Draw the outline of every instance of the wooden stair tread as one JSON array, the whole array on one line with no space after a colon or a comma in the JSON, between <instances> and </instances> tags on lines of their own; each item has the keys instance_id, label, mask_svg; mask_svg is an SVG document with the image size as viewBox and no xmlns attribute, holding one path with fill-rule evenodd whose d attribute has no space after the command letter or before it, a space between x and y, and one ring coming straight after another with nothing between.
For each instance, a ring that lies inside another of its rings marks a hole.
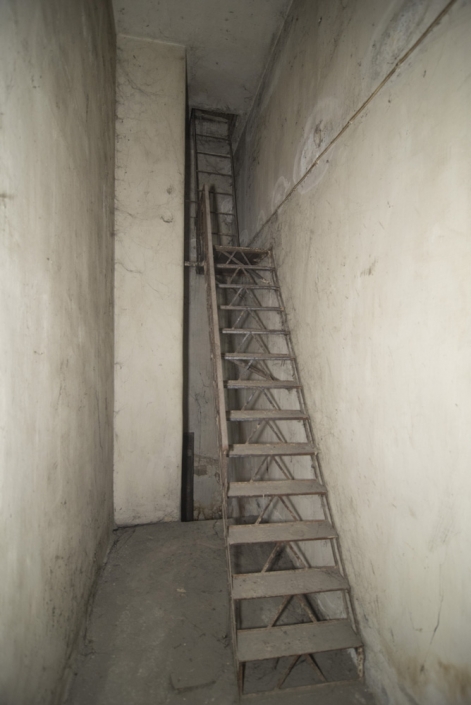
<instances>
[{"instance_id":1,"label":"wooden stair tread","mask_svg":"<svg viewBox=\"0 0 471 705\"><path fill-rule=\"evenodd\" d=\"M317 454L318 450L313 444L307 443L281 443L251 444L248 443L244 444L235 444L230 447L229 452L229 457L240 457L281 456L279 455L287 456L310 455Z\"/></svg>"},{"instance_id":2,"label":"wooden stair tread","mask_svg":"<svg viewBox=\"0 0 471 705\"><path fill-rule=\"evenodd\" d=\"M303 624L274 627L269 629L250 629L237 631L237 657L240 662L252 661L311 653L317 653L342 649L357 648L362 645L359 635L355 632L347 619L339 619Z\"/></svg>"},{"instance_id":3,"label":"wooden stair tread","mask_svg":"<svg viewBox=\"0 0 471 705\"><path fill-rule=\"evenodd\" d=\"M232 584L232 596L234 600L305 594L343 590L350 588L348 582L335 566L325 568L317 568L290 570L284 570L269 572L233 575Z\"/></svg>"},{"instance_id":4,"label":"wooden stair tread","mask_svg":"<svg viewBox=\"0 0 471 705\"><path fill-rule=\"evenodd\" d=\"M239 335L254 334L279 335L287 335L290 333L288 331L281 329L266 329L244 328L239 329L231 328L224 328L220 331L224 334L234 334Z\"/></svg>"},{"instance_id":5,"label":"wooden stair tread","mask_svg":"<svg viewBox=\"0 0 471 705\"><path fill-rule=\"evenodd\" d=\"M229 360L233 359L234 360L293 360L294 358L290 354L282 353L251 352L233 352L231 353L224 353L224 358Z\"/></svg>"},{"instance_id":6,"label":"wooden stair tread","mask_svg":"<svg viewBox=\"0 0 471 705\"><path fill-rule=\"evenodd\" d=\"M274 523L268 523L241 525L232 525L228 527L228 531L227 540L229 545L234 545L260 543L284 542L310 540L317 540L337 538L338 534L329 522L325 520L314 520L312 521L305 521Z\"/></svg>"},{"instance_id":7,"label":"wooden stair tread","mask_svg":"<svg viewBox=\"0 0 471 705\"><path fill-rule=\"evenodd\" d=\"M275 480L244 482L230 482L227 497L251 497L274 496L310 495L315 494L326 494L326 489L319 481L312 479L304 479L300 480Z\"/></svg>"},{"instance_id":8,"label":"wooden stair tread","mask_svg":"<svg viewBox=\"0 0 471 705\"><path fill-rule=\"evenodd\" d=\"M251 389L298 389L302 387L298 382L291 380L227 380L224 385L230 389L240 389L244 388Z\"/></svg>"},{"instance_id":9,"label":"wooden stair tread","mask_svg":"<svg viewBox=\"0 0 471 705\"><path fill-rule=\"evenodd\" d=\"M233 410L229 412L228 417L229 421L238 422L245 422L267 420L304 420L308 418L307 414L299 410L267 409L261 409L259 410Z\"/></svg>"}]
</instances>

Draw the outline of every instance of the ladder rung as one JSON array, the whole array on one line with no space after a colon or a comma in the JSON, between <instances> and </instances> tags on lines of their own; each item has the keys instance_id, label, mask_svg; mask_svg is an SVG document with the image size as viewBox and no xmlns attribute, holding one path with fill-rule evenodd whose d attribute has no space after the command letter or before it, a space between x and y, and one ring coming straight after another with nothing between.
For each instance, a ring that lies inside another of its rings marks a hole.
<instances>
[{"instance_id":1,"label":"ladder rung","mask_svg":"<svg viewBox=\"0 0 471 705\"><path fill-rule=\"evenodd\" d=\"M265 264L247 264L238 262L234 264L230 263L217 263L216 266L217 269L226 269L235 270L239 269L244 270L248 269L251 270L260 270L269 271L274 270L273 266Z\"/></svg>"},{"instance_id":2,"label":"ladder rung","mask_svg":"<svg viewBox=\"0 0 471 705\"><path fill-rule=\"evenodd\" d=\"M278 570L273 572L255 573L234 575L232 581L232 599L246 599L316 593L343 590L350 588L348 582L334 566L324 568L317 568L290 570Z\"/></svg>"},{"instance_id":3,"label":"ladder rung","mask_svg":"<svg viewBox=\"0 0 471 705\"><path fill-rule=\"evenodd\" d=\"M302 387L298 382L291 380L242 380L230 380L226 381L226 387L229 389L240 389L244 388L249 389L298 389Z\"/></svg>"},{"instance_id":4,"label":"ladder rung","mask_svg":"<svg viewBox=\"0 0 471 705\"><path fill-rule=\"evenodd\" d=\"M307 443L270 443L264 444L260 443L254 444L244 443L246 444L234 444L229 451L229 457L249 457L272 456L306 456L318 454L318 450L313 444Z\"/></svg>"},{"instance_id":5,"label":"ladder rung","mask_svg":"<svg viewBox=\"0 0 471 705\"><path fill-rule=\"evenodd\" d=\"M301 541L320 540L337 538L338 534L329 522L322 520L315 520L311 521L305 521L274 523L266 523L247 525L232 525L228 527L228 531L227 540L229 545L253 544L258 543L272 543L277 542L284 543L294 541Z\"/></svg>"},{"instance_id":6,"label":"ladder rung","mask_svg":"<svg viewBox=\"0 0 471 705\"><path fill-rule=\"evenodd\" d=\"M246 254L264 255L268 255L270 251L269 250L253 248L244 247L228 246L214 246L213 249L218 252L238 252Z\"/></svg>"},{"instance_id":7,"label":"ladder rung","mask_svg":"<svg viewBox=\"0 0 471 705\"><path fill-rule=\"evenodd\" d=\"M265 629L250 629L237 631L237 659L241 662L252 661L323 652L360 647L362 643L360 637L352 628L349 620L345 619L322 621L314 623L282 626Z\"/></svg>"},{"instance_id":8,"label":"ladder rung","mask_svg":"<svg viewBox=\"0 0 471 705\"><path fill-rule=\"evenodd\" d=\"M299 410L267 409L262 409L258 410L234 410L229 412L228 417L229 421L239 422L269 420L304 420L308 419L308 415Z\"/></svg>"},{"instance_id":9,"label":"ladder rung","mask_svg":"<svg viewBox=\"0 0 471 705\"><path fill-rule=\"evenodd\" d=\"M249 335L247 334L258 335L288 335L289 331L281 329L261 329L247 328L245 329L225 328L221 330L222 334Z\"/></svg>"},{"instance_id":10,"label":"ladder rung","mask_svg":"<svg viewBox=\"0 0 471 705\"><path fill-rule=\"evenodd\" d=\"M204 170L198 169L198 173L220 176L230 178L232 179L232 174L226 174L218 172Z\"/></svg>"},{"instance_id":11,"label":"ladder rung","mask_svg":"<svg viewBox=\"0 0 471 705\"><path fill-rule=\"evenodd\" d=\"M326 494L326 488L316 480L274 480L246 482L230 482L228 490L228 498L242 497L287 496Z\"/></svg>"},{"instance_id":12,"label":"ladder rung","mask_svg":"<svg viewBox=\"0 0 471 705\"><path fill-rule=\"evenodd\" d=\"M212 191L211 190L211 195L218 196L224 196L233 198L233 193L224 192ZM202 190L203 189L199 189L199 193L201 194ZM191 201L194 202L196 201Z\"/></svg>"},{"instance_id":13,"label":"ladder rung","mask_svg":"<svg viewBox=\"0 0 471 705\"><path fill-rule=\"evenodd\" d=\"M209 122L222 122L229 123L232 118L222 114L215 114L212 112L204 109L200 109L196 108L195 111L195 119L200 120L206 120ZM200 113L199 115L196 113Z\"/></svg>"},{"instance_id":14,"label":"ladder rung","mask_svg":"<svg viewBox=\"0 0 471 705\"><path fill-rule=\"evenodd\" d=\"M280 307L275 307L253 306L238 306L222 305L219 308L222 310L237 311L252 311L250 310L259 311L282 312L284 309Z\"/></svg>"},{"instance_id":15,"label":"ladder rung","mask_svg":"<svg viewBox=\"0 0 471 705\"><path fill-rule=\"evenodd\" d=\"M195 136L198 137L207 139L211 139L220 141L229 142L229 141L228 137L224 137L212 135L207 135L200 133L195 133Z\"/></svg>"},{"instance_id":16,"label":"ladder rung","mask_svg":"<svg viewBox=\"0 0 471 705\"><path fill-rule=\"evenodd\" d=\"M282 353L269 353L261 352L263 353L246 352L224 353L224 358L228 360L292 360L294 359L291 355Z\"/></svg>"},{"instance_id":17,"label":"ladder rung","mask_svg":"<svg viewBox=\"0 0 471 705\"><path fill-rule=\"evenodd\" d=\"M235 289L255 289L276 290L280 288L274 285L244 284L236 283L224 284L217 282L217 286L220 288Z\"/></svg>"},{"instance_id":18,"label":"ladder rung","mask_svg":"<svg viewBox=\"0 0 471 705\"><path fill-rule=\"evenodd\" d=\"M214 157L222 158L231 159L231 156L229 155L220 154L203 151L196 150L197 155L204 155Z\"/></svg>"}]
</instances>

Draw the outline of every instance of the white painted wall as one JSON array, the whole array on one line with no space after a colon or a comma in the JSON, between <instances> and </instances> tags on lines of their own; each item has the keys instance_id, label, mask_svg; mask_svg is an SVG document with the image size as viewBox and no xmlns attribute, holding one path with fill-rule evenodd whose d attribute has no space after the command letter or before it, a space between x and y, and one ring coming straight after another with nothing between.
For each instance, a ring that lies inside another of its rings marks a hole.
<instances>
[{"instance_id":1,"label":"white painted wall","mask_svg":"<svg viewBox=\"0 0 471 705\"><path fill-rule=\"evenodd\" d=\"M182 422L183 261L185 109L185 52L184 47L120 36L118 43L116 158L115 364L115 452L114 467L115 518L119 526L180 519Z\"/></svg>"},{"instance_id":2,"label":"white painted wall","mask_svg":"<svg viewBox=\"0 0 471 705\"><path fill-rule=\"evenodd\" d=\"M105 0L64 3L59 0L12 0L0 3L0 407L0 702L9 705L27 705L60 702L65 665L74 649L96 573L109 546L112 524L113 323L112 306L115 36L110 4Z\"/></svg>"},{"instance_id":3,"label":"white painted wall","mask_svg":"<svg viewBox=\"0 0 471 705\"><path fill-rule=\"evenodd\" d=\"M471 113L471 4L459 0L308 174L317 157L445 6L446 2L331 2L300 0L295 3L238 151L240 212L246 242L274 244L281 283L310 408L367 649L367 677L382 704L448 705L471 702L471 601L469 585L471 574L471 324L471 212L469 201L471 182L469 117Z\"/></svg>"}]
</instances>

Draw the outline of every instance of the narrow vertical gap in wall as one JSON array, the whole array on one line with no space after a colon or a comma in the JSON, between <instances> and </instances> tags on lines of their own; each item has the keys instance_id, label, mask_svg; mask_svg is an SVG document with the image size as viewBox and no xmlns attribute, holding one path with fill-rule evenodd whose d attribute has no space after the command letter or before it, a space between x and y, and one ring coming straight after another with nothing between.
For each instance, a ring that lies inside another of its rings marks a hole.
<instances>
[{"instance_id":1,"label":"narrow vertical gap in wall","mask_svg":"<svg viewBox=\"0 0 471 705\"><path fill-rule=\"evenodd\" d=\"M185 195L184 222L184 260L182 264L184 268L183 330L183 374L182 397L183 421L182 456L181 501L181 521L193 521L194 486L194 433L189 432L189 328L190 270L185 264L190 258L190 251L191 223L190 219L191 169L191 151L190 124L188 108L186 108L187 117L185 127L185 183L184 187ZM188 89L185 100L188 107Z\"/></svg>"},{"instance_id":2,"label":"narrow vertical gap in wall","mask_svg":"<svg viewBox=\"0 0 471 705\"><path fill-rule=\"evenodd\" d=\"M233 180L234 171L231 138L236 116L197 108L188 109L186 130L185 198L184 293L184 340L183 429L181 515L183 521L220 519L222 514L222 500L215 406L210 350L205 278L199 275L203 273L203 253L196 229L198 191L206 183L210 184L213 192L212 228L227 245L237 245L239 241L235 191ZM192 450L188 451L188 434L192 434ZM192 496L192 510L189 504Z\"/></svg>"}]
</instances>

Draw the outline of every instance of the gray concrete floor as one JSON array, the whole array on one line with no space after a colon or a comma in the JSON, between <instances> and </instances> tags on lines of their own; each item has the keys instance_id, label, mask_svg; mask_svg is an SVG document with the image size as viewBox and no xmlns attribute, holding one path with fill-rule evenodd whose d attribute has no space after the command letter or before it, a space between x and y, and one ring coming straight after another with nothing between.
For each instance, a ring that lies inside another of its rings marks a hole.
<instances>
[{"instance_id":1,"label":"gray concrete floor","mask_svg":"<svg viewBox=\"0 0 471 705\"><path fill-rule=\"evenodd\" d=\"M66 701L67 705L233 705L239 702L233 662L229 622L229 607L222 523L218 521L186 523L166 523L119 530L117 539L101 577L85 639L76 666L76 672ZM244 697L242 701L256 705L375 705L372 696L361 683L322 686L302 693L284 692L277 694Z\"/></svg>"}]
</instances>

